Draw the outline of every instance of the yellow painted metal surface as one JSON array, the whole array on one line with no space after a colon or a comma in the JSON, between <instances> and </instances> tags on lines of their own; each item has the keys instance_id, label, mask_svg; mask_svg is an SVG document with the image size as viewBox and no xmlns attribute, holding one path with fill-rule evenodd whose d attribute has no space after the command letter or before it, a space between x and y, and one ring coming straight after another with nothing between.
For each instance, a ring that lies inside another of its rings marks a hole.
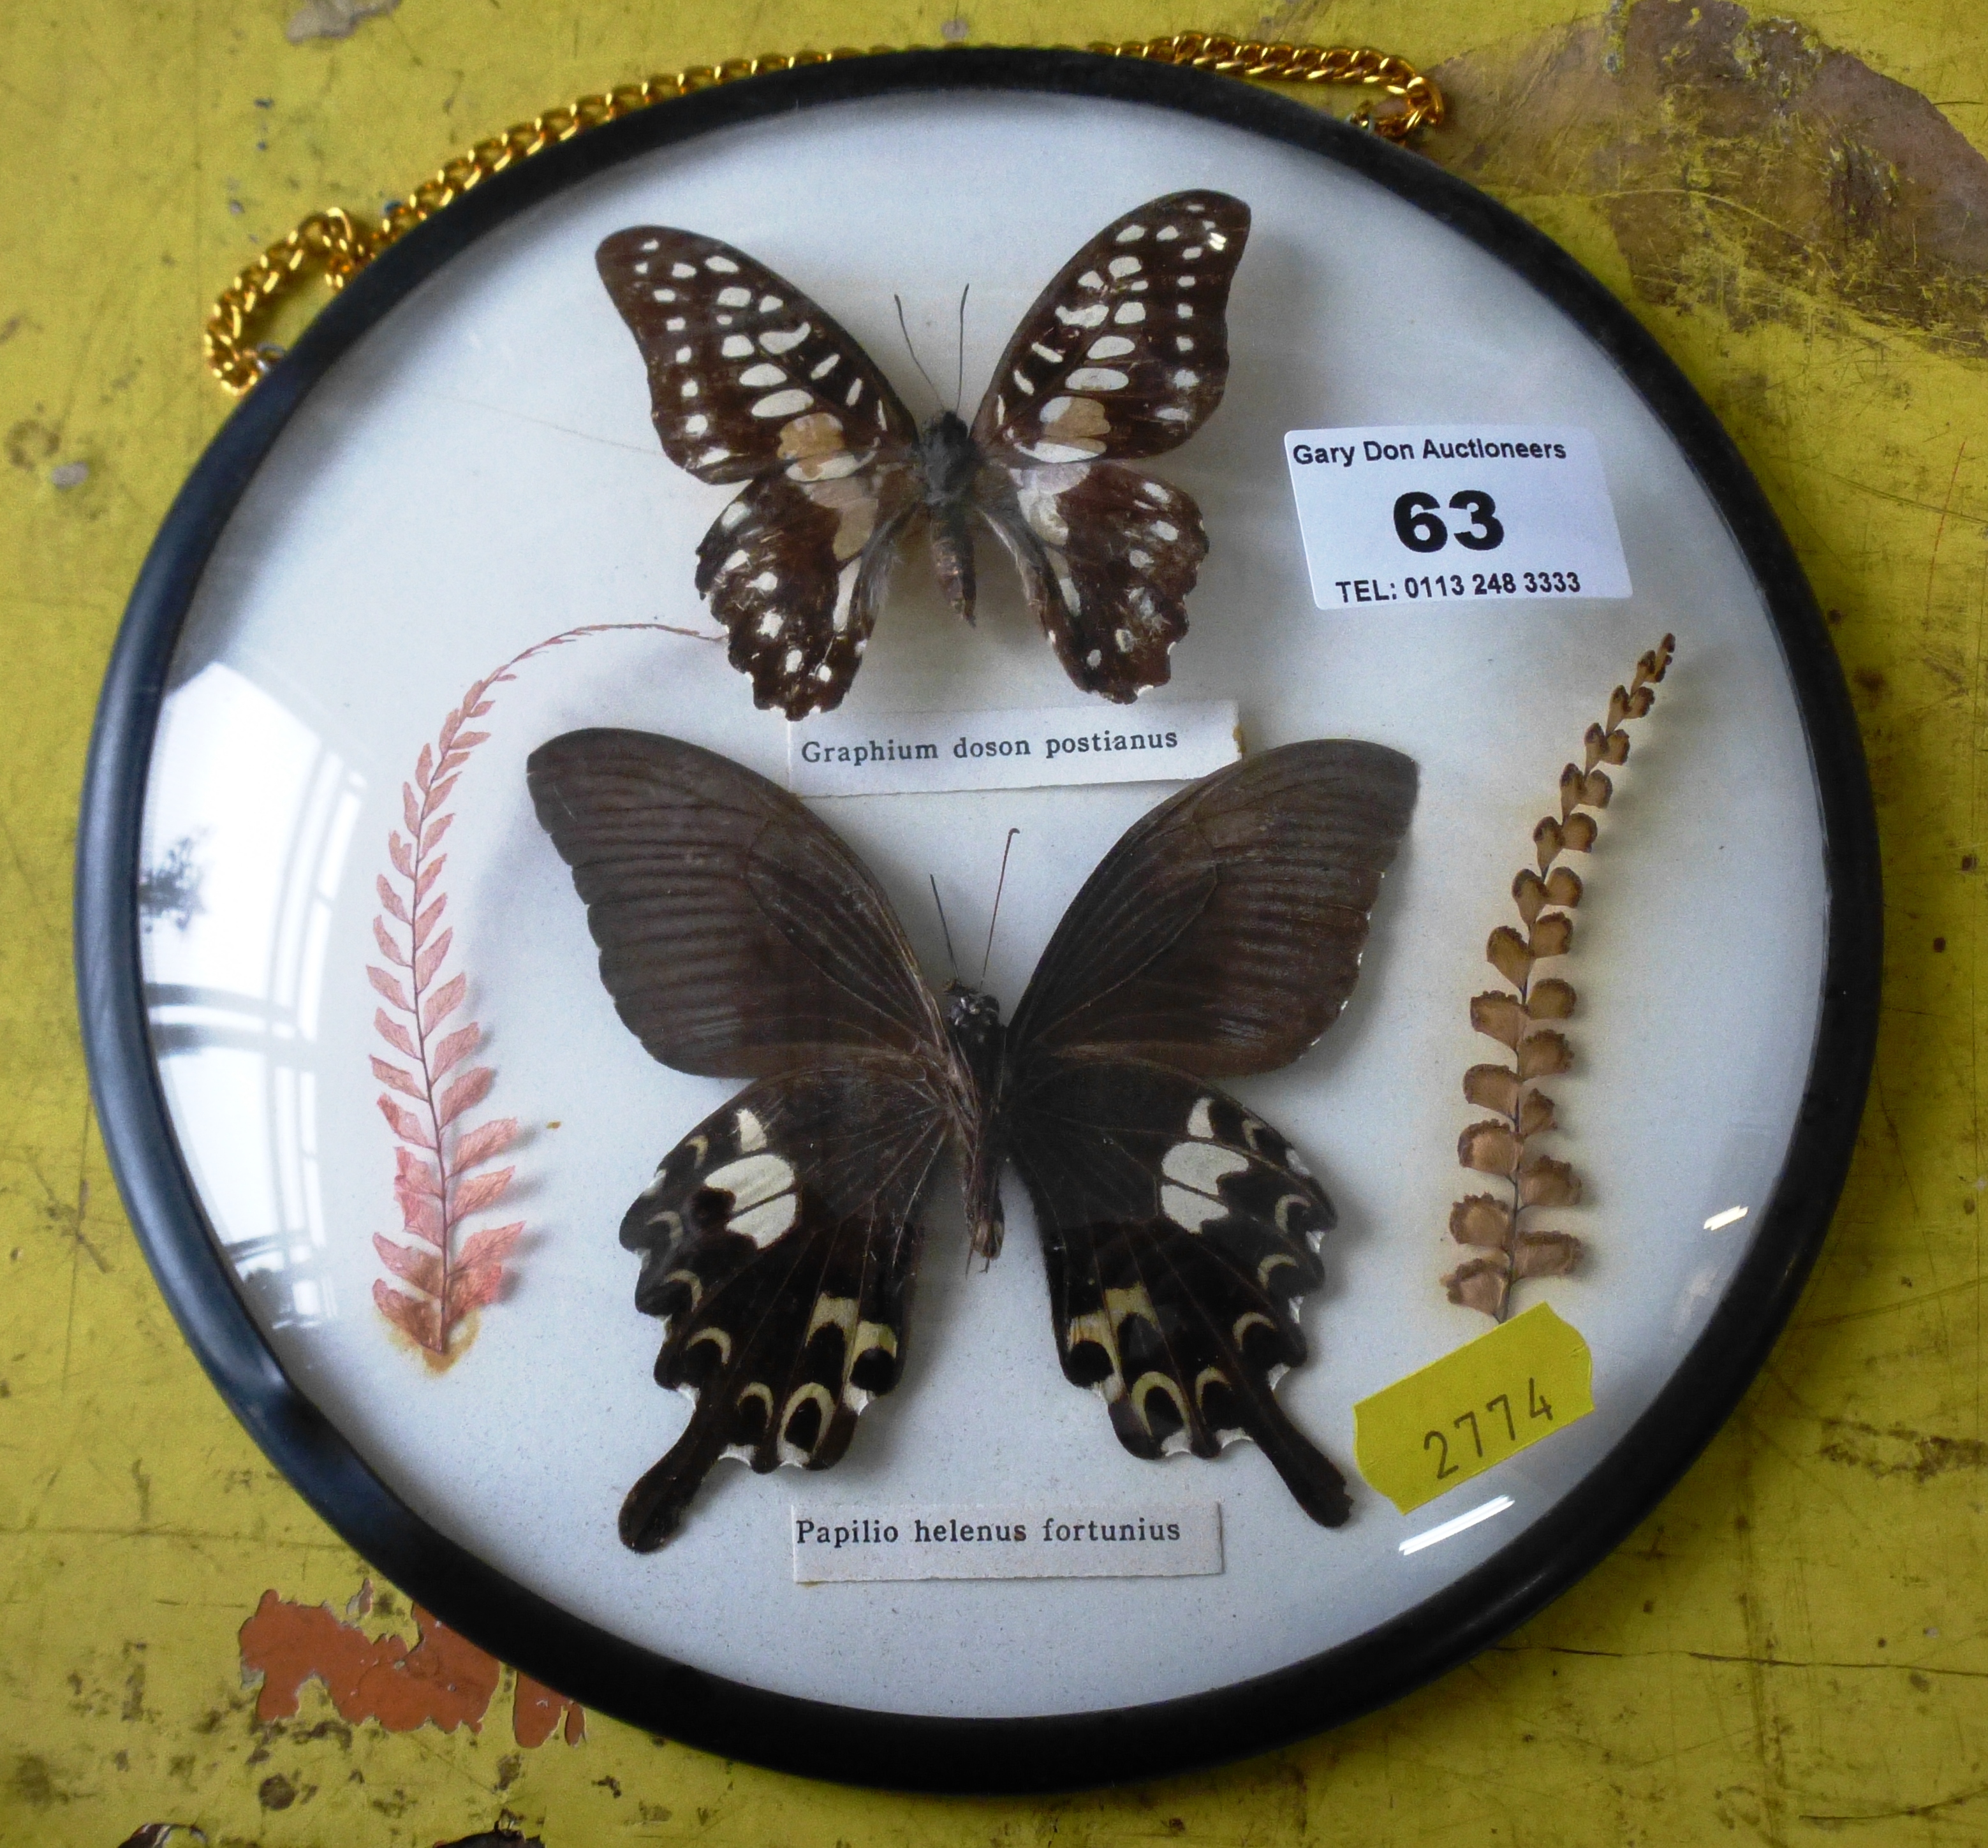
<instances>
[{"instance_id":1,"label":"yellow painted metal surface","mask_svg":"<svg viewBox=\"0 0 1988 1848\"><path fill-rule=\"evenodd\" d=\"M322 204L372 209L465 142L567 96L658 67L807 44L937 42L945 5L406 0L339 39L286 37L294 16L336 19L337 0L14 0L0 12L0 86L8 103L0 247L0 1843L116 1844L146 1822L197 1823L215 1843L429 1844L500 1823L572 1844L1334 1843L1932 1843L1988 1840L1988 1651L1984 1613L1980 977L1988 948L1978 853L1988 493L1987 230L1974 211L1988 135L1988 45L1974 0L1826 0L1783 32L1722 6L1625 0L1606 17L1547 0L1292 5L1266 15L1173 0L966 4L970 39L1043 43L1199 27L1384 45L1450 78L1460 119L1432 148L1547 228L1625 297L1726 418L1780 509L1831 617L1864 719L1884 825L1890 934L1881 1067L1849 1188L1821 1266L1770 1366L1710 1451L1624 1548L1523 1632L1421 1694L1335 1735L1211 1775L1059 1801L918 1800L805 1784L713 1759L589 1715L581 1743L527 1721L506 1671L477 1727L392 1731L306 1684L292 1716L258 1719L240 1633L262 1605L327 1606L370 1639L416 1637L404 1603L355 1604L366 1571L272 1472L211 1391L166 1313L122 1217L88 1106L69 981L69 879L74 808L97 681L143 549L228 404L199 370L197 329L214 291L256 247Z\"/></svg>"}]
</instances>

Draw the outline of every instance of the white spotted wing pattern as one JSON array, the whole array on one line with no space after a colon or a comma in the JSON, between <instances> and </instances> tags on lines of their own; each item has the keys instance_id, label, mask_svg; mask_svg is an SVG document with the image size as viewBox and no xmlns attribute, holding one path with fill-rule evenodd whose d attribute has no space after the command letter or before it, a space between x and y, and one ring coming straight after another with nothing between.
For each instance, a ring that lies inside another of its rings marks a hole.
<instances>
[{"instance_id":1,"label":"white spotted wing pattern","mask_svg":"<svg viewBox=\"0 0 1988 1848\"><path fill-rule=\"evenodd\" d=\"M758 705L778 707L792 716L838 703L857 671L894 556L894 539L915 503L911 463L917 427L891 387L858 344L819 306L761 264L718 241L679 230L639 227L610 237L597 253L600 272L647 364L654 424L669 460L710 484L750 483L712 525L698 548L695 583L728 631L732 664L751 677Z\"/></svg>"},{"instance_id":2,"label":"white spotted wing pattern","mask_svg":"<svg viewBox=\"0 0 1988 1848\"><path fill-rule=\"evenodd\" d=\"M1192 498L1122 464L1162 454L1193 435L1219 404L1227 377L1227 297L1250 225L1246 205L1205 189L1158 198L1120 217L1085 245L1044 290L1016 330L971 427L943 410L920 428L862 347L803 292L732 246L689 231L643 225L617 233L600 246L600 273L647 363L655 428L669 459L707 482L748 484L700 543L695 584L729 634L732 664L751 677L756 703L796 718L838 705L852 681L878 614L898 545L927 526L942 582L959 615L974 620L972 524L989 529L1016 560L1030 606L1075 684L1121 703L1165 681L1208 542Z\"/></svg>"},{"instance_id":3,"label":"white spotted wing pattern","mask_svg":"<svg viewBox=\"0 0 1988 1848\"><path fill-rule=\"evenodd\" d=\"M1185 441L1220 404L1229 368L1226 319L1229 289L1249 230L1249 211L1240 200L1213 192L1184 192L1154 200L1114 221L1076 254L1041 293L1013 336L973 424L976 440L997 455L1054 465L1158 456Z\"/></svg>"},{"instance_id":4,"label":"white spotted wing pattern","mask_svg":"<svg viewBox=\"0 0 1988 1848\"><path fill-rule=\"evenodd\" d=\"M1267 751L1184 788L1134 825L1104 857L1063 916L1007 1027L992 998L957 983L933 994L882 891L839 838L793 797L751 772L681 740L600 729L565 735L534 752L527 768L537 815L573 874L617 1010L653 1055L683 1069L755 1080L674 1147L623 1221L622 1243L643 1257L637 1306L667 1323L655 1377L695 1400L688 1426L624 1503L622 1537L638 1550L662 1545L718 1460L826 1468L844 1452L864 1407L899 1377L921 1197L942 1148L958 1157L975 1251L992 1259L1002 1242L999 1179L1012 1160L1030 1198L1046 1262L1058 1355L1067 1377L1101 1394L1119 1441L1136 1456L1212 1455L1240 1437L1254 1440L1308 1515L1332 1526L1349 1512L1344 1478L1281 1410L1273 1387L1307 1354L1297 1301L1324 1280L1315 1247L1334 1221L1332 1204L1283 1135L1211 1081L1288 1064L1332 1023L1354 987L1371 907L1412 815L1418 776L1411 761L1378 745L1326 740Z\"/></svg>"}]
</instances>

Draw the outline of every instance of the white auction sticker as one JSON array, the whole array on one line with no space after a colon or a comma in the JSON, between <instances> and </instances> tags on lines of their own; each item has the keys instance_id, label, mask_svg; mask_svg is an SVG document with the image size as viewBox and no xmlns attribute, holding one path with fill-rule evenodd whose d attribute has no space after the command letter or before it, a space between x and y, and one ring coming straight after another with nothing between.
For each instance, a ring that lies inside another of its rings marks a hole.
<instances>
[{"instance_id":1,"label":"white auction sticker","mask_svg":"<svg viewBox=\"0 0 1988 1848\"><path fill-rule=\"evenodd\" d=\"M1236 703L1222 701L960 711L855 713L838 709L788 726L788 788L798 796L821 796L943 792L1195 779L1234 762L1241 755Z\"/></svg>"},{"instance_id":2,"label":"white auction sticker","mask_svg":"<svg viewBox=\"0 0 1988 1848\"><path fill-rule=\"evenodd\" d=\"M1322 610L1393 603L1570 597L1627 598L1632 592L1597 444L1591 433L1579 428L1504 426L1403 426L1291 431L1284 442L1316 606Z\"/></svg>"},{"instance_id":3,"label":"white auction sticker","mask_svg":"<svg viewBox=\"0 0 1988 1848\"><path fill-rule=\"evenodd\" d=\"M1184 1576L1219 1574L1223 1570L1221 1513L1219 1502L1122 1506L1032 1503L1002 1506L932 1505L789 1508L793 1579L799 1583L855 1583L913 1579Z\"/></svg>"}]
</instances>

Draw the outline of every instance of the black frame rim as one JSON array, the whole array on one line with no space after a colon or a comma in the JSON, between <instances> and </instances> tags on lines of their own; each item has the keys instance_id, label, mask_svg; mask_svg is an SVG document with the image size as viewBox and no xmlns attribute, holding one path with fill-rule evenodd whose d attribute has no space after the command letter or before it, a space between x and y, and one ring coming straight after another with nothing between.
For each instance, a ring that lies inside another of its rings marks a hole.
<instances>
[{"instance_id":1,"label":"black frame rim","mask_svg":"<svg viewBox=\"0 0 1988 1848\"><path fill-rule=\"evenodd\" d=\"M1709 409L1649 333L1577 262L1507 209L1425 160L1297 103L1225 77L1082 52L962 49L889 54L806 67L702 90L593 130L486 181L382 254L332 301L218 432L174 501L137 579L108 667L91 743L78 833L75 936L82 1033L105 1146L142 1248L178 1324L225 1401L288 1480L345 1542L459 1633L587 1705L681 1742L793 1774L910 1791L1042 1792L1166 1775L1264 1752L1341 1724L1403 1696L1494 1644L1597 1566L1664 1497L1730 1414L1780 1334L1821 1248L1847 1173L1875 1054L1883 927L1876 819L1858 731L1841 667L1802 569L1763 492ZM1096 1712L962 1720L855 1709L764 1691L676 1663L575 1617L430 1528L385 1485L282 1369L225 1268L170 1124L147 1018L136 887L147 779L171 660L211 552L253 475L310 390L395 304L462 250L519 212L624 160L722 128L818 104L955 89L1058 93L1161 106L1307 150L1366 177L1439 220L1517 272L1596 342L1677 443L1731 530L1766 604L1804 724L1822 823L1830 904L1821 1010L1806 1086L1780 1179L1751 1245L1705 1328L1644 1414L1579 1485L1507 1546L1431 1597L1347 1643L1265 1676L1165 1701Z\"/></svg>"}]
</instances>

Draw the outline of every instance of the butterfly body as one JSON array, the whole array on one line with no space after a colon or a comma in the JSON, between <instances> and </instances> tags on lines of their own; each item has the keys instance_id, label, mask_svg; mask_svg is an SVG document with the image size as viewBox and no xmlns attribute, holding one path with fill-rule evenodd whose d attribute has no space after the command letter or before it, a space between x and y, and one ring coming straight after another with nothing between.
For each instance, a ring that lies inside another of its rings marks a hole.
<instances>
[{"instance_id":1,"label":"butterfly body","mask_svg":"<svg viewBox=\"0 0 1988 1848\"><path fill-rule=\"evenodd\" d=\"M928 421L920 433L914 465L928 520L935 573L955 613L969 624L974 621L975 593L975 564L970 520L975 486L984 468L984 459L968 425L952 411L943 410Z\"/></svg>"},{"instance_id":2,"label":"butterfly body","mask_svg":"<svg viewBox=\"0 0 1988 1848\"><path fill-rule=\"evenodd\" d=\"M955 413L948 410L936 414L921 429L916 450L916 465L923 502L935 520L965 522L975 481L985 461L969 427Z\"/></svg>"},{"instance_id":3,"label":"butterfly body","mask_svg":"<svg viewBox=\"0 0 1988 1848\"><path fill-rule=\"evenodd\" d=\"M999 1177L1006 1164L1007 1034L995 998L956 980L945 991L943 1012L948 1038L962 1079L956 1093L960 1102L952 1126L962 1175L963 1198L974 1252L989 1261L999 1255L1006 1227L999 1194Z\"/></svg>"},{"instance_id":4,"label":"butterfly body","mask_svg":"<svg viewBox=\"0 0 1988 1848\"><path fill-rule=\"evenodd\" d=\"M1227 194L1195 190L1150 201L1107 225L1072 257L1021 319L971 424L948 410L918 425L869 355L823 309L784 278L727 243L681 228L636 226L608 238L597 252L600 275L647 363L654 426L669 459L707 483L746 485L699 545L695 585L728 631L732 664L752 678L756 703L797 718L838 705L854 678L881 608L895 552L920 521L928 525L938 577L955 613L974 620L974 523L991 529L1015 561L1029 605L1077 686L1122 703L1165 681L1208 542L1190 495L1124 465L1165 454L1193 435L1220 403L1227 376L1226 299L1249 234L1249 208Z\"/></svg>"}]
</instances>

